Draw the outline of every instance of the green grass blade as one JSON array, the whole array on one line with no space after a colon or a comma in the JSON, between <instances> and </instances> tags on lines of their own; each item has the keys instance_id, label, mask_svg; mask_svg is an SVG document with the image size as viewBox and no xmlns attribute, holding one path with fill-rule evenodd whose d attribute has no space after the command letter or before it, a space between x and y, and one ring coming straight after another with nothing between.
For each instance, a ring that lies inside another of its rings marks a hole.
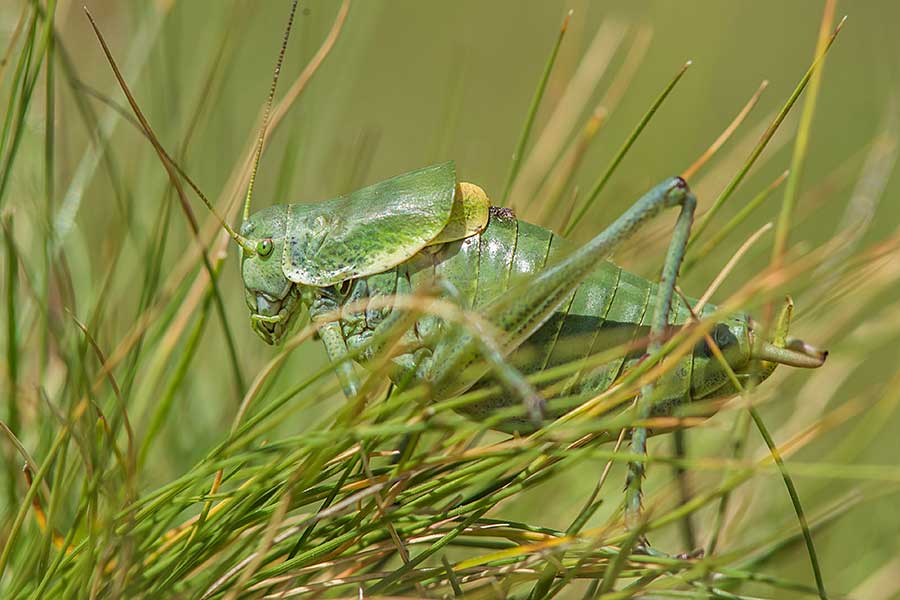
<instances>
[{"instance_id":1,"label":"green grass blade","mask_svg":"<svg viewBox=\"0 0 900 600\"><path fill-rule=\"evenodd\" d=\"M19 533L35 498L41 488L41 485L54 462L55 457L69 437L69 429L63 429L58 433L54 442L37 473L35 474L31 485L20 503L16 516L6 536L0 556L0 580L2 580Z\"/></svg>"},{"instance_id":2,"label":"green grass blade","mask_svg":"<svg viewBox=\"0 0 900 600\"><path fill-rule=\"evenodd\" d=\"M813 571L818 592L821 600L827 600L828 596L824 585L824 581L816 550L805 514L796 488L778 449L762 419L755 407L750 407L750 415L766 444L781 473L799 522Z\"/></svg>"},{"instance_id":3,"label":"green grass blade","mask_svg":"<svg viewBox=\"0 0 900 600\"><path fill-rule=\"evenodd\" d=\"M821 52L817 54L813 62L799 82L790 96L738 172L732 179L710 208L698 221L693 229L689 245L700 237L714 217L744 179L804 90L842 28L844 21L843 19L831 34Z\"/></svg>"},{"instance_id":4,"label":"green grass blade","mask_svg":"<svg viewBox=\"0 0 900 600\"><path fill-rule=\"evenodd\" d=\"M789 171L785 171L768 186L760 192L745 205L741 209L736 215L729 220L727 224L717 230L698 251L688 256L682 269L682 273L688 273L697 264L712 253L715 248L756 210L761 206L788 177Z\"/></svg>"},{"instance_id":5,"label":"green grass blade","mask_svg":"<svg viewBox=\"0 0 900 600\"><path fill-rule=\"evenodd\" d=\"M564 236L570 235L575 228L591 207L596 199L605 187L609 180L639 136L640 135L692 63L688 60L679 70L643 116L635 128L618 151L604 173L599 177L592 187L585 201L569 222L563 233Z\"/></svg>"},{"instance_id":6,"label":"green grass blade","mask_svg":"<svg viewBox=\"0 0 900 600\"><path fill-rule=\"evenodd\" d=\"M21 427L18 392L19 384L19 346L17 308L17 299L19 257L12 236L14 221L12 214L3 215L2 224L6 258L6 273L5 289L6 311L6 376L7 384L6 401L8 426L15 434L20 434ZM16 500L17 471L12 461L6 461L8 506L15 506Z\"/></svg>"},{"instance_id":7,"label":"green grass blade","mask_svg":"<svg viewBox=\"0 0 900 600\"><path fill-rule=\"evenodd\" d=\"M825 63L825 50L829 42L828 32L832 25L836 6L836 0L827 0L823 13L814 56L822 56L809 81L809 89L804 100L791 161L790 174L787 181L780 213L775 228L772 261L775 265L782 260L787 244L787 240L796 203L799 185L808 148L813 118Z\"/></svg>"},{"instance_id":8,"label":"green grass blade","mask_svg":"<svg viewBox=\"0 0 900 600\"><path fill-rule=\"evenodd\" d=\"M520 168L535 119L561 45L562 41L566 34L573 11L569 10L566 15L560 28L558 35L531 103L527 117L512 157L512 162L501 199L500 206L507 205L509 194Z\"/></svg>"},{"instance_id":9,"label":"green grass blade","mask_svg":"<svg viewBox=\"0 0 900 600\"><path fill-rule=\"evenodd\" d=\"M45 20L45 42L47 46L47 57L45 67L45 123L50 125L45 127L44 168L45 203L43 219L48 232L47 240L42 245L43 260L41 297L45 306L49 306L50 285L51 281L52 221L54 212L55 190L55 125L56 118L55 69L55 38L54 31L56 0L48 0ZM42 311L43 325L40 343L39 366L39 379L42 380L48 356L50 339L49 313Z\"/></svg>"}]
</instances>

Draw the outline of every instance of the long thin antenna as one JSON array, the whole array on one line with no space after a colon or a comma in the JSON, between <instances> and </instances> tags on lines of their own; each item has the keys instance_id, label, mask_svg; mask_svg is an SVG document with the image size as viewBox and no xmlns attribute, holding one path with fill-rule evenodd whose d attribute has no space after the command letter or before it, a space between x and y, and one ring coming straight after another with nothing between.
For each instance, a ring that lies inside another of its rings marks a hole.
<instances>
[{"instance_id":1,"label":"long thin antenna","mask_svg":"<svg viewBox=\"0 0 900 600\"><path fill-rule=\"evenodd\" d=\"M265 138L266 131L277 85L296 11L298 0L294 0L291 9L275 68L272 82L268 96L255 150L252 169L248 185L243 214L243 218L246 222L250 215L250 207L253 189Z\"/></svg>"},{"instance_id":2,"label":"long thin antenna","mask_svg":"<svg viewBox=\"0 0 900 600\"><path fill-rule=\"evenodd\" d=\"M115 61L109 48L90 11L84 6L85 12L117 80L143 130L159 156L173 183L179 190L179 195L183 196L180 183L174 173L176 171L186 178L188 182L200 198L226 231L246 252L255 253L255 249L249 241L231 228L228 224L219 214L208 199L190 179L183 172L162 146L127 85Z\"/></svg>"}]
</instances>

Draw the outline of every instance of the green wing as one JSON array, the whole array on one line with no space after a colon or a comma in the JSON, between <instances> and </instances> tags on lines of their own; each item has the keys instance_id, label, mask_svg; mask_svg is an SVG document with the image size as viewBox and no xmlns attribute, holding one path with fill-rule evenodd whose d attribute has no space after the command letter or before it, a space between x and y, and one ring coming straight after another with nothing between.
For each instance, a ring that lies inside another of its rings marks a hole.
<instances>
[{"instance_id":1,"label":"green wing","mask_svg":"<svg viewBox=\"0 0 900 600\"><path fill-rule=\"evenodd\" d=\"M319 203L288 205L287 231L282 260L284 275L293 282L316 287L327 287L349 279L366 276L387 270L409 259L440 234L449 221L457 182L454 162L448 162L404 174L337 198Z\"/></svg>"}]
</instances>

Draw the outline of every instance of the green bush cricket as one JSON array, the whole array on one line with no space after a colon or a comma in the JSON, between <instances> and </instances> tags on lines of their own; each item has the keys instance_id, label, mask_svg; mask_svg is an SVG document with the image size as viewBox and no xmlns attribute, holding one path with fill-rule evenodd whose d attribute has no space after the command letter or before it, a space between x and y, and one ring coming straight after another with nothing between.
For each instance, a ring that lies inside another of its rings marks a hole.
<instances>
[{"instance_id":1,"label":"green bush cricket","mask_svg":"<svg viewBox=\"0 0 900 600\"><path fill-rule=\"evenodd\" d=\"M426 315L404 334L404 352L392 358L394 382L428 384L434 400L445 399L479 384L487 372L508 392L461 409L471 418L486 418L499 409L525 402L528 416L504 420L496 428L510 432L529 432L560 412L547 410L545 398L523 376L645 338L647 355L658 353L670 330L691 320L691 308L674 295L677 276L686 248L697 201L682 177L670 177L650 190L605 230L580 248L545 229L516 219L511 210L491 206L488 196L479 186L459 181L453 162L448 162L400 175L341 197L313 204L277 204L250 214L254 165L239 234L231 233L241 247L241 271L252 328L269 344L279 343L304 309L316 325L330 360L339 362L337 373L346 395L353 398L361 387L347 355L363 364L377 352L369 342L396 322L398 312L366 300L413 293L417 289L438 286L464 310L475 310L499 332L499 339L487 341L479 331ZM706 342L700 343L656 382L642 387L639 418L674 414L677 408L695 401L727 398L740 392L728 378L734 374L742 385L767 378L779 364L813 369L822 365L827 354L788 336L792 307L789 299L768 339L761 339L758 325L746 314L737 314L713 326L711 336L728 365L724 367ZM681 209L658 284L625 272L607 259L610 253L649 219L670 207ZM603 391L644 355L640 352L624 355L582 374L569 384L565 392L586 398ZM643 463L630 463L628 510L633 515L639 511ZM639 426L631 434L634 452L645 453L647 429ZM284 50L283 46L269 98L271 103ZM469 367L481 358L486 364L473 372ZM265 129L264 122L257 149L257 164ZM717 310L708 304L699 318Z\"/></svg>"},{"instance_id":2,"label":"green bush cricket","mask_svg":"<svg viewBox=\"0 0 900 600\"><path fill-rule=\"evenodd\" d=\"M667 207L688 204L688 217L693 209L693 197L684 181L673 177L654 188L602 234L558 263L553 261L575 247L550 231L516 219L510 210L488 207L486 194L473 184L458 184L453 163L445 163L395 177L340 198L314 204L273 205L249 216L240 229L244 245L241 267L252 327L269 345L281 341L302 309L321 325L319 330L331 360L340 360L389 324L390 309L358 310L331 322L323 318L349 303L373 297L409 293L440 278L454 289L463 307L478 310L507 337L502 344L504 353L528 349L528 363L497 375L514 390L519 390L516 371L531 371L583 357L567 355L565 342L580 336L579 348L585 356L622 343L622 338L638 339L646 328L660 341L666 327L685 324L691 313L680 299L673 302L674 268L667 271L661 286L626 272L605 259L614 244L628 236L645 220ZM739 314L713 327L714 338L737 375L748 379L757 361L765 361L760 374L766 378L777 363L809 368L821 365L825 355L786 337L789 316L786 312L773 340L759 340L749 316ZM474 360L479 351L470 335L434 322L422 324L409 334L409 352L395 358L398 381L417 364L417 378L434 386L437 398L460 391L452 374ZM673 405L736 393L707 346L700 346L656 386L658 393ZM602 391L632 362L641 359L639 355L604 366L577 384L584 390ZM522 397L515 393L466 409L474 416L485 415ZM682 224L666 266L679 262L688 228ZM344 370L344 388L351 395L358 386ZM509 422L509 429L528 428L527 420ZM453 213L474 218L463 223L450 219ZM439 334L422 333L432 325L441 330ZM541 339L540 352L533 352L535 337ZM715 307L708 304L702 314L713 314Z\"/></svg>"},{"instance_id":3,"label":"green bush cricket","mask_svg":"<svg viewBox=\"0 0 900 600\"><path fill-rule=\"evenodd\" d=\"M655 357L674 329L691 321L693 300L676 297L675 288L697 202L684 179L672 176L650 190L602 232L580 248L548 230L517 219L510 209L491 206L488 195L477 185L461 182L451 161L404 174L338 198L310 204L276 204L250 214L253 183L266 129L263 123L239 233L222 221L223 227L241 248L241 271L252 327L269 345L281 342L305 310L314 322L347 396L354 397L361 387L348 355L363 365L380 351L370 343L399 322L404 311L390 308L390 298L437 287L463 311L474 311L500 335L490 336L470 323L451 322L426 314L403 334L403 351L391 358L395 383L428 385L433 401L448 398L488 381L497 381L505 392L461 409L468 416L482 420L502 409L524 404L526 411L495 426L505 432L529 432L564 412L545 402L564 395L588 398L610 388L620 375L648 356ZM789 300L768 337L747 314L736 314L713 325L710 334L716 348L702 342L676 361L662 377L640 389L638 417L671 415L693 402L731 397L740 391L729 378L729 370L741 384L766 379L779 363L802 368L821 367L827 354L788 336L792 307ZM669 207L680 210L658 284L631 274L607 260L612 251L649 220ZM547 399L525 376L629 344L638 348L584 372L569 381L563 392ZM630 463L628 507L631 514L638 511L643 463ZM645 453L647 428L635 427L631 435L634 453ZM283 46L269 98L271 104L284 51ZM698 318L716 313L716 307L707 304ZM722 365L715 351L720 351L728 366Z\"/></svg>"}]
</instances>

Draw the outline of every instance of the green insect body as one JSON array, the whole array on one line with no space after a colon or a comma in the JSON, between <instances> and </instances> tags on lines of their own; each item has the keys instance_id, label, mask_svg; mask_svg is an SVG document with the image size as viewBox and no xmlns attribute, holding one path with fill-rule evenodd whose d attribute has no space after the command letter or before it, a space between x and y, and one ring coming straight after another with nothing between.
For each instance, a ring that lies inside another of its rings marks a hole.
<instances>
[{"instance_id":1,"label":"green insect body","mask_svg":"<svg viewBox=\"0 0 900 600\"><path fill-rule=\"evenodd\" d=\"M344 312L339 321L322 322L320 333L332 360L369 346L359 359L363 364L373 355L370 339L391 322L392 308L372 299L409 294L424 287L442 284L459 307L496 315L491 321L510 336L505 341L509 364L519 372L529 374L632 343L635 350L580 373L568 386L567 393L576 397L600 392L643 357L657 299L658 284L628 273L608 260L595 261L583 277L574 278L548 302L556 305L535 310L537 318L521 317L521 310L532 311L533 300L502 310L496 307L553 265L565 263L577 246L546 229L516 219L510 210L488 206L488 198L478 186L458 183L452 162L408 173L339 198L315 204L274 205L252 215L242 226L241 233L257 251L242 253L242 275L254 330L268 343L279 343L304 308L315 321L347 304L357 308ZM404 336L404 353L394 358L394 379L430 382L438 399L490 380L450 382L451 376L437 371L449 363L462 367L473 359L472 334L450 326L435 316L423 316ZM713 327L710 334L742 384L755 373L765 379L779 362L804 367L817 367L825 357L799 341L786 340L787 319L769 343L757 339L752 319L739 313ZM654 414L671 414L676 407L698 400L713 400L737 393L724 368L705 342L700 342L655 384ZM481 419L522 401L513 393L505 393L460 409L468 416ZM692 317L689 307L676 297L668 313L670 330L684 324ZM509 431L534 429L533 420L523 417L506 420L498 428ZM342 371L346 392L354 393L349 366ZM707 304L699 318L715 313L716 307Z\"/></svg>"},{"instance_id":2,"label":"green insect body","mask_svg":"<svg viewBox=\"0 0 900 600\"><path fill-rule=\"evenodd\" d=\"M530 432L588 397L604 391L645 356L657 360L669 335L691 319L695 301L675 295L677 277L689 240L697 200L682 177L671 177L656 185L586 244L577 246L540 227L519 220L507 209L493 207L480 187L458 181L454 164L449 162L406 173L338 198L311 204L278 204L250 214L252 192L270 111L294 13L294 2L276 67L251 170L240 233L233 230L198 189L200 197L241 250L241 272L253 329L269 344L280 343L305 309L314 323L346 396L357 397L361 387L350 357L363 365L381 355L379 347L399 325L409 328L391 344L392 379L402 385L425 383L435 401L450 398L474 387L497 383L500 388L457 410L481 420L506 407L525 406L524 416L491 421L490 427L511 432ZM766 379L778 364L814 369L824 363L827 354L788 336L792 306L789 300L765 340L750 317L739 313L713 325L705 339L680 357L665 356L667 371L635 392L635 413L622 423L631 431L631 451L639 457L647 453L648 417L672 414L696 401L729 397L753 378ZM672 207L679 210L658 284L628 273L606 259L612 251L651 218ZM398 301L421 289L439 289L459 309L452 318L426 312L412 320ZM628 461L625 506L626 526L639 526L645 462L639 458ZM168 169L170 162L113 65L127 98ZM578 364L580 370L557 382L545 377L553 366ZM529 374L541 374L543 387L535 389ZM709 317L717 308L706 304L698 318ZM706 403L702 413L715 411L716 403Z\"/></svg>"}]
</instances>

